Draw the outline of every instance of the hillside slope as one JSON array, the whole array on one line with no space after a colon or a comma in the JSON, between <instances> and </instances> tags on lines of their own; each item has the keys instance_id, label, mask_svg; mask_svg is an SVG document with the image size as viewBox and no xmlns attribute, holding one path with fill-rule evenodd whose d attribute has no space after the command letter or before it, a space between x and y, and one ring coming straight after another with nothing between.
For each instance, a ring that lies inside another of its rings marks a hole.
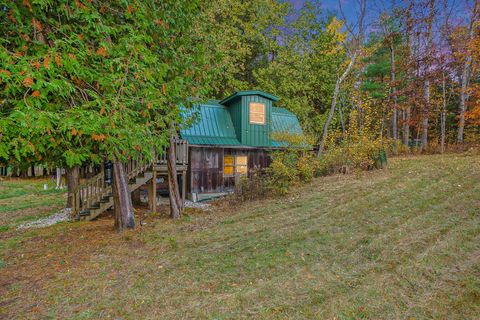
<instances>
[{"instance_id":1,"label":"hillside slope","mask_svg":"<svg viewBox=\"0 0 480 320\"><path fill-rule=\"evenodd\" d=\"M346 319L361 318L389 319L404 318L476 318L480 312L480 155L456 155L412 157L393 159L387 169L373 172L325 177L299 188L285 198L253 202L234 209L219 208L210 213L193 213L177 222L158 217L146 219L147 224L135 231L117 235L112 230L112 221L107 219L88 223L65 223L48 228L10 235L2 240L0 275L0 318L71 318L75 319L108 318L136 319L225 318L295 319L304 318Z\"/></svg>"}]
</instances>

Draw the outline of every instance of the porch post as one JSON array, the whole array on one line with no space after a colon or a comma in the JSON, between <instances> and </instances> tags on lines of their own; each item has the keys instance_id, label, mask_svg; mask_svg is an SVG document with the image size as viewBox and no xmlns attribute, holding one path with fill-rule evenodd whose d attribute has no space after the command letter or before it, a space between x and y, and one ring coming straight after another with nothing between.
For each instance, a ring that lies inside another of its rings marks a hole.
<instances>
[{"instance_id":1,"label":"porch post","mask_svg":"<svg viewBox=\"0 0 480 320\"><path fill-rule=\"evenodd\" d=\"M185 204L186 196L186 181L187 177L186 172L184 169L182 172L182 200L183 204Z\"/></svg>"}]
</instances>

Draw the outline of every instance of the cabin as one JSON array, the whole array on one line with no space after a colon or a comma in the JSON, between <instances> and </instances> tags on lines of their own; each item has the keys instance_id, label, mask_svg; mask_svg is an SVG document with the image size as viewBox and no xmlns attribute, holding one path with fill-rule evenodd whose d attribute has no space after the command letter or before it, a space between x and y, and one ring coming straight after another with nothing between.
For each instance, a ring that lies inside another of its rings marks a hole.
<instances>
[{"instance_id":1,"label":"cabin","mask_svg":"<svg viewBox=\"0 0 480 320\"><path fill-rule=\"evenodd\" d=\"M176 161L175 165L177 172L183 201L187 198L197 201L220 196L232 191L241 176L249 176L252 172L269 166L271 151L285 147L283 143L274 139L274 133L302 134L302 130L297 117L286 109L276 107L277 97L262 91L239 91L222 100L210 101L195 105L183 114L186 119L195 119L192 123L180 130L180 137L175 141ZM107 162L102 165L82 167L84 181L73 191L72 202L72 209L79 219L92 220L113 206L111 179L111 164ZM159 152L152 161L146 162L142 157L129 159L124 165L133 202L141 202L141 193L146 194L151 210L156 211L158 194L168 190L167 179L168 174L166 153ZM12 173L6 168L1 168L0 174L8 175Z\"/></svg>"},{"instance_id":2,"label":"cabin","mask_svg":"<svg viewBox=\"0 0 480 320\"><path fill-rule=\"evenodd\" d=\"M286 109L274 107L279 98L262 91L239 91L220 101L216 100L194 106L185 116L196 115L196 121L190 126L180 131L180 138L188 142L188 164L185 182L189 198L195 201L230 192L233 190L236 181L243 175L248 175L254 170L268 167L270 162L269 153L274 150L282 147L282 143L273 139L272 134L276 132L286 132L294 134L301 134L302 130L297 117Z\"/></svg>"}]
</instances>

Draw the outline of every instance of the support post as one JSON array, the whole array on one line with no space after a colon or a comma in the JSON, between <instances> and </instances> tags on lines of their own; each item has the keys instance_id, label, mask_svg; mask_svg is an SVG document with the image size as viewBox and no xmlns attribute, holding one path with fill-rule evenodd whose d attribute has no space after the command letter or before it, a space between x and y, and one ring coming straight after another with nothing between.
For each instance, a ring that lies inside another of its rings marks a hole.
<instances>
[{"instance_id":1,"label":"support post","mask_svg":"<svg viewBox=\"0 0 480 320\"><path fill-rule=\"evenodd\" d=\"M153 211L153 178L148 182L147 188L148 198L148 202L150 211Z\"/></svg>"},{"instance_id":2,"label":"support post","mask_svg":"<svg viewBox=\"0 0 480 320\"><path fill-rule=\"evenodd\" d=\"M152 212L157 212L157 189L157 171L155 170L153 170L153 174L151 184L151 196L152 194L151 200L151 204L150 208Z\"/></svg>"},{"instance_id":3,"label":"support post","mask_svg":"<svg viewBox=\"0 0 480 320\"><path fill-rule=\"evenodd\" d=\"M184 169L182 172L182 199L183 205L185 205L186 195L186 172Z\"/></svg>"}]
</instances>

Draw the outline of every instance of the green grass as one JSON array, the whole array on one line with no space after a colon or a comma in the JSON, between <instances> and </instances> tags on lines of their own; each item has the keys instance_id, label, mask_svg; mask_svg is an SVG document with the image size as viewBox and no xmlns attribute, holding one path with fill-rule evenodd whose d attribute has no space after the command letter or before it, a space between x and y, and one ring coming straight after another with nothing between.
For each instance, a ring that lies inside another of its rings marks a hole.
<instances>
[{"instance_id":1,"label":"green grass","mask_svg":"<svg viewBox=\"0 0 480 320\"><path fill-rule=\"evenodd\" d=\"M0 182L0 233L16 227L21 223L37 219L53 213L62 208L65 202L64 194L66 190L56 190L52 188L51 181L47 178L37 178L33 179L8 179ZM46 182L49 186L49 190L43 190L43 186Z\"/></svg>"},{"instance_id":2,"label":"green grass","mask_svg":"<svg viewBox=\"0 0 480 320\"><path fill-rule=\"evenodd\" d=\"M192 318L225 319L239 318L250 319L426 319L475 319L480 312L480 155L455 155L394 158L386 170L320 178L282 198L254 202L231 208L220 207L210 214L190 214L187 220L173 221L163 218L149 218L146 225L132 232L117 234L112 231L112 220L83 223L66 223L26 234L18 234L1 248L0 258L4 264L0 274L0 285L6 288L4 293L0 292L0 317L94 319L112 318L133 319L177 319Z\"/></svg>"}]
</instances>

